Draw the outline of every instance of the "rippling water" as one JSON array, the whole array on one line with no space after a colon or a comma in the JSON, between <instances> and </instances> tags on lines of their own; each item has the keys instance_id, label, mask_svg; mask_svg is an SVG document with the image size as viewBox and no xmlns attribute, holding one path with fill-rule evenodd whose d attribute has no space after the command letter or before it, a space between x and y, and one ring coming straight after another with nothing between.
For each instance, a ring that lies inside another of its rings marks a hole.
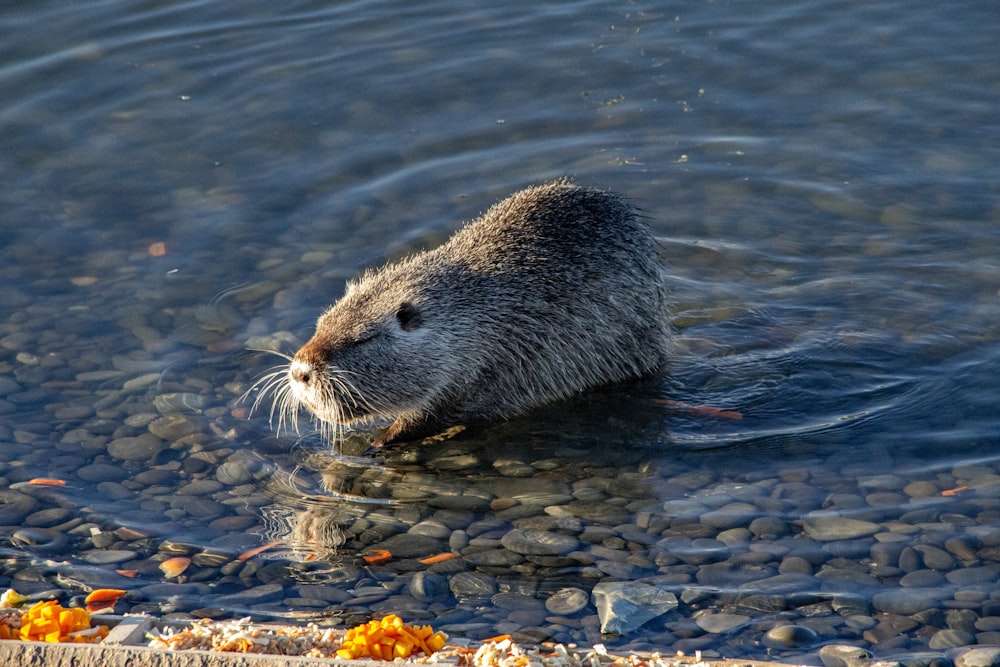
<instances>
[{"instance_id":1,"label":"rippling water","mask_svg":"<svg viewBox=\"0 0 1000 667\"><path fill-rule=\"evenodd\" d=\"M989 3L817 2L787 3L507 3L495 9L466 4L194 2L15 3L0 8L0 173L0 470L0 585L72 601L97 584L127 588L126 608L179 618L253 615L351 622L394 610L410 620L434 619L453 635L480 638L510 631L520 638L808 660L824 643L856 643L884 655L1000 641L1000 259L1000 162L994 9ZM461 223L521 186L564 175L627 194L649 217L672 275L677 333L674 366L654 383L602 392L375 461L361 456L365 433L334 450L312 433L281 433L239 398L277 359L251 349L293 350L310 335L314 318L361 268L439 243ZM555 592L631 581L677 595L678 606L615 639L601 636L595 603L570 609ZM188 569L172 578L158 566L175 555L193 559ZM807 629L785 644L767 632L786 623ZM372 549L391 550L389 564L365 562ZM437 552L459 557L428 565L417 560ZM34 478L60 478L61 487L26 484Z\"/></svg>"}]
</instances>

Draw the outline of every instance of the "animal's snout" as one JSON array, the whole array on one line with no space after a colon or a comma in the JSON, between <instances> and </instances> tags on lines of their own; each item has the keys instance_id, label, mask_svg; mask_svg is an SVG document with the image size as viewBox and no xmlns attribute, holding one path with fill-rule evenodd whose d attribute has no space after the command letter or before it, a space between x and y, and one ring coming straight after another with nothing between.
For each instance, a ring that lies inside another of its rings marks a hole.
<instances>
[{"instance_id":1,"label":"animal's snout","mask_svg":"<svg viewBox=\"0 0 1000 667\"><path fill-rule=\"evenodd\" d=\"M294 359L289 368L289 376L294 381L305 385L309 384L314 372L312 365L299 359Z\"/></svg>"},{"instance_id":2,"label":"animal's snout","mask_svg":"<svg viewBox=\"0 0 1000 667\"><path fill-rule=\"evenodd\" d=\"M296 353L289 367L289 376L293 382L309 385L322 370L325 366L325 350L324 341L314 337L302 347Z\"/></svg>"}]
</instances>

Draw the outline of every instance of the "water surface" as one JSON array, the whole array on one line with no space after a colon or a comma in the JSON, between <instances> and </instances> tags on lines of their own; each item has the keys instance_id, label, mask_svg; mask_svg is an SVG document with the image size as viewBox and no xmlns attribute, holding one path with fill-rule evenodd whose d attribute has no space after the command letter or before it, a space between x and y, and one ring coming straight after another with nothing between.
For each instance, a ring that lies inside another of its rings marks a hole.
<instances>
[{"instance_id":1,"label":"water surface","mask_svg":"<svg viewBox=\"0 0 1000 667\"><path fill-rule=\"evenodd\" d=\"M98 584L127 588L123 608L179 618L253 616L347 623L392 611L472 639L510 632L519 638L809 661L822 643L855 642L883 656L1000 641L1000 390L1000 225L995 17L987 3L830 2L508 3L495 9L460 2L424 7L390 1L339 3L106 2L13 4L0 9L0 134L4 139L0 201L0 459L3 585L73 601ZM310 430L276 433L265 408L252 413L240 397L278 359L252 350L292 351L309 337L315 317L360 269L432 245L518 187L565 175L628 195L658 234L675 294L676 355L671 368L652 383L607 391L375 461L359 456L365 433L336 450ZM676 594L679 606L616 639L600 635L594 602L573 611L555 594L626 580ZM554 536L550 553L525 553L522 530ZM811 630L786 647L766 634L784 623ZM193 559L185 573L169 578L159 564L176 555ZM389 564L371 564L362 557L381 547L393 551ZM703 413L704 406L740 412L739 421ZM64 488L25 485L34 478L61 478ZM459 556L429 566L418 559L441 552Z\"/></svg>"}]
</instances>

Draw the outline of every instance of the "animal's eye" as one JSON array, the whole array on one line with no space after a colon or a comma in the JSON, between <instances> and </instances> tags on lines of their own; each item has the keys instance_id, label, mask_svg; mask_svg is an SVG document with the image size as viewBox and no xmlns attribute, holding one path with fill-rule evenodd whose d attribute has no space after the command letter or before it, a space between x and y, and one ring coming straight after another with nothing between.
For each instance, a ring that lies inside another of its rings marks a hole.
<instances>
[{"instance_id":1,"label":"animal's eye","mask_svg":"<svg viewBox=\"0 0 1000 667\"><path fill-rule=\"evenodd\" d=\"M403 302L399 307L396 313L396 318L401 328L405 331L410 331L418 327L422 323L420 311L412 304L408 302Z\"/></svg>"}]
</instances>

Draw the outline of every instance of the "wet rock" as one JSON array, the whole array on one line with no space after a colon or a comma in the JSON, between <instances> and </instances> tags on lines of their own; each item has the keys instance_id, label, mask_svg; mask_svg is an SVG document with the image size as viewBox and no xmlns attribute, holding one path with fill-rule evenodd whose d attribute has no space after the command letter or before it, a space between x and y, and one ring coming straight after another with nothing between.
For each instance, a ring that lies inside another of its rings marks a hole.
<instances>
[{"instance_id":1,"label":"wet rock","mask_svg":"<svg viewBox=\"0 0 1000 667\"><path fill-rule=\"evenodd\" d=\"M966 649L958 653L954 660L956 667L1000 667L1000 646L993 646L989 647L978 647Z\"/></svg>"},{"instance_id":2,"label":"wet rock","mask_svg":"<svg viewBox=\"0 0 1000 667\"><path fill-rule=\"evenodd\" d=\"M897 542L876 542L871 546L870 553L870 557L873 563L880 567L897 567L899 562L900 555L903 549L903 545Z\"/></svg>"},{"instance_id":3,"label":"wet rock","mask_svg":"<svg viewBox=\"0 0 1000 667\"><path fill-rule=\"evenodd\" d=\"M896 475L888 474L883 474L867 477L859 477L857 481L858 487L866 491L897 491L902 489L907 485L907 481L903 478Z\"/></svg>"},{"instance_id":4,"label":"wet rock","mask_svg":"<svg viewBox=\"0 0 1000 667\"><path fill-rule=\"evenodd\" d=\"M529 478L538 473L533 467L523 462L515 461L497 461L493 464L498 473L506 477L520 477Z\"/></svg>"},{"instance_id":5,"label":"wet rock","mask_svg":"<svg viewBox=\"0 0 1000 667\"><path fill-rule=\"evenodd\" d=\"M816 513L806 516L803 520L805 531L811 538L822 541L850 540L871 535L882 529L879 525L871 522L852 519L833 514L821 513Z\"/></svg>"},{"instance_id":6,"label":"wet rock","mask_svg":"<svg viewBox=\"0 0 1000 667\"><path fill-rule=\"evenodd\" d=\"M886 614L881 616L877 626L863 633L864 638L871 643L880 644L880 649L886 649L883 643L888 640L903 636L908 632L919 626L919 622L910 617L902 616L891 614Z\"/></svg>"},{"instance_id":7,"label":"wet rock","mask_svg":"<svg viewBox=\"0 0 1000 667\"><path fill-rule=\"evenodd\" d=\"M342 603L350 599L350 593L334 586L317 584L306 584L304 585L299 585L297 589L301 597L316 600L320 600L328 604L337 604Z\"/></svg>"},{"instance_id":8,"label":"wet rock","mask_svg":"<svg viewBox=\"0 0 1000 667\"><path fill-rule=\"evenodd\" d=\"M734 528L745 528L761 513L759 509L747 503L731 503L716 510L712 510L701 515L700 522L706 526L718 530L726 530Z\"/></svg>"},{"instance_id":9,"label":"wet rock","mask_svg":"<svg viewBox=\"0 0 1000 667\"><path fill-rule=\"evenodd\" d=\"M440 495L430 497L426 500L429 506L448 510L481 512L489 508L489 499L471 495Z\"/></svg>"},{"instance_id":10,"label":"wet rock","mask_svg":"<svg viewBox=\"0 0 1000 667\"><path fill-rule=\"evenodd\" d=\"M497 586L494 578L482 573L460 572L452 576L449 581L449 586L453 595L460 601L471 599L493 598L497 591Z\"/></svg>"},{"instance_id":11,"label":"wet rock","mask_svg":"<svg viewBox=\"0 0 1000 667\"><path fill-rule=\"evenodd\" d=\"M573 537L547 531L528 529L514 529L505 534L501 539L502 546L516 553L528 555L550 555L555 556L564 555L576 549L579 545L579 541Z\"/></svg>"},{"instance_id":12,"label":"wet rock","mask_svg":"<svg viewBox=\"0 0 1000 667\"><path fill-rule=\"evenodd\" d=\"M807 560L798 556L787 556L781 560L779 567L779 573L784 574L801 574L812 575L814 571L813 565Z\"/></svg>"},{"instance_id":13,"label":"wet rock","mask_svg":"<svg viewBox=\"0 0 1000 667\"><path fill-rule=\"evenodd\" d=\"M940 602L929 595L926 589L896 589L882 592L873 596L872 602L875 609L883 613L904 616L908 616L929 608L935 608L940 607Z\"/></svg>"},{"instance_id":14,"label":"wet rock","mask_svg":"<svg viewBox=\"0 0 1000 667\"><path fill-rule=\"evenodd\" d=\"M905 485L902 489L903 493L911 497L916 497L923 498L936 496L939 491L938 487L935 483L928 481L914 481Z\"/></svg>"},{"instance_id":15,"label":"wet rock","mask_svg":"<svg viewBox=\"0 0 1000 667\"><path fill-rule=\"evenodd\" d=\"M963 536L952 538L946 541L944 546L947 551L965 563L970 563L978 559L976 549L980 546L974 538L970 536Z\"/></svg>"},{"instance_id":16,"label":"wet rock","mask_svg":"<svg viewBox=\"0 0 1000 667\"><path fill-rule=\"evenodd\" d=\"M907 587L930 587L940 585L946 582L945 577L942 573L927 569L916 570L907 574L900 578L899 582L900 586Z\"/></svg>"},{"instance_id":17,"label":"wet rock","mask_svg":"<svg viewBox=\"0 0 1000 667\"><path fill-rule=\"evenodd\" d=\"M230 460L221 464L215 471L215 477L220 483L231 486L237 486L251 481L254 476L246 464L240 461Z\"/></svg>"},{"instance_id":18,"label":"wet rock","mask_svg":"<svg viewBox=\"0 0 1000 667\"><path fill-rule=\"evenodd\" d=\"M805 626L793 625L785 625L773 628L767 631L763 638L764 645L774 648L783 648L787 649L808 647L819 641L819 634L814 630Z\"/></svg>"},{"instance_id":19,"label":"wet rock","mask_svg":"<svg viewBox=\"0 0 1000 667\"><path fill-rule=\"evenodd\" d=\"M572 587L568 587L559 590L545 600L545 607L550 613L562 616L570 616L585 608L591 596L585 591L579 588Z\"/></svg>"},{"instance_id":20,"label":"wet rock","mask_svg":"<svg viewBox=\"0 0 1000 667\"><path fill-rule=\"evenodd\" d=\"M544 612L544 602L528 594L507 592L502 592L495 595L491 600L495 607L509 612L518 611L533 611Z\"/></svg>"},{"instance_id":21,"label":"wet rock","mask_svg":"<svg viewBox=\"0 0 1000 667\"><path fill-rule=\"evenodd\" d=\"M11 394L17 393L23 390L20 384L11 378L0 374L0 396L7 396ZM0 339L0 347L7 347L2 343L8 339Z\"/></svg>"},{"instance_id":22,"label":"wet rock","mask_svg":"<svg viewBox=\"0 0 1000 667\"><path fill-rule=\"evenodd\" d=\"M609 577L616 579L629 580L635 579L638 575L637 568L630 563L607 560L598 560L593 562L596 568Z\"/></svg>"},{"instance_id":23,"label":"wet rock","mask_svg":"<svg viewBox=\"0 0 1000 667\"><path fill-rule=\"evenodd\" d=\"M994 565L987 566L962 568L951 571L946 574L946 578L950 583L963 586L997 581L1000 577L1000 566Z\"/></svg>"},{"instance_id":24,"label":"wet rock","mask_svg":"<svg viewBox=\"0 0 1000 667\"><path fill-rule=\"evenodd\" d=\"M198 420L190 416L184 414L172 413L156 419L148 424L149 432L169 442L174 442L202 431L202 427Z\"/></svg>"},{"instance_id":25,"label":"wet rock","mask_svg":"<svg viewBox=\"0 0 1000 667\"><path fill-rule=\"evenodd\" d=\"M615 526L626 523L632 519L631 513L614 503L585 500L578 500L563 506L570 513L588 523L592 522L609 526Z\"/></svg>"},{"instance_id":26,"label":"wet rock","mask_svg":"<svg viewBox=\"0 0 1000 667\"><path fill-rule=\"evenodd\" d=\"M54 410L53 416L56 420L63 421L77 421L88 418L94 414L94 410L92 406L86 405L65 405Z\"/></svg>"},{"instance_id":27,"label":"wet rock","mask_svg":"<svg viewBox=\"0 0 1000 667\"><path fill-rule=\"evenodd\" d=\"M847 559L856 562L868 555L870 551L871 544L871 540L855 539L851 540L850 539L830 541L825 543L823 549L836 558Z\"/></svg>"},{"instance_id":28,"label":"wet rock","mask_svg":"<svg viewBox=\"0 0 1000 667\"><path fill-rule=\"evenodd\" d=\"M211 401L208 397L189 392L179 392L177 393L167 393L161 394L155 397L153 403L154 407L162 414L168 414L174 412L192 412L199 413L210 405Z\"/></svg>"},{"instance_id":29,"label":"wet rock","mask_svg":"<svg viewBox=\"0 0 1000 667\"><path fill-rule=\"evenodd\" d=\"M110 481L113 482L120 482L129 478L129 473L117 466L103 463L96 463L84 466L76 470L76 475L80 480L84 481L97 483Z\"/></svg>"},{"instance_id":30,"label":"wet rock","mask_svg":"<svg viewBox=\"0 0 1000 667\"><path fill-rule=\"evenodd\" d=\"M426 571L417 572L410 580L407 588L411 595L416 599L422 602L428 602L446 599L450 596L449 582L447 578L439 574Z\"/></svg>"},{"instance_id":31,"label":"wet rock","mask_svg":"<svg viewBox=\"0 0 1000 667\"><path fill-rule=\"evenodd\" d=\"M837 613L843 616L853 616L855 615L868 616L870 612L870 605L868 596L851 593L842 593L835 595L831 603L831 608Z\"/></svg>"},{"instance_id":32,"label":"wet rock","mask_svg":"<svg viewBox=\"0 0 1000 667\"><path fill-rule=\"evenodd\" d=\"M727 560L730 554L730 548L721 541L709 538L697 538L690 540L683 538L668 538L657 543L657 547L689 564L698 565L721 562Z\"/></svg>"},{"instance_id":33,"label":"wet rock","mask_svg":"<svg viewBox=\"0 0 1000 667\"><path fill-rule=\"evenodd\" d=\"M97 492L103 501L113 500L122 500L135 497L135 492L128 489L116 482L101 482L97 487Z\"/></svg>"},{"instance_id":34,"label":"wet rock","mask_svg":"<svg viewBox=\"0 0 1000 667\"><path fill-rule=\"evenodd\" d=\"M34 511L38 504L34 498L26 494L11 490L0 490L0 525L20 525L27 516Z\"/></svg>"},{"instance_id":35,"label":"wet rock","mask_svg":"<svg viewBox=\"0 0 1000 667\"><path fill-rule=\"evenodd\" d=\"M58 525L71 518L72 514L70 510L60 507L57 507L36 511L26 517L23 522L25 526L46 528Z\"/></svg>"},{"instance_id":36,"label":"wet rock","mask_svg":"<svg viewBox=\"0 0 1000 667\"><path fill-rule=\"evenodd\" d=\"M69 540L62 532L45 528L22 528L15 531L11 536L12 543L17 546L28 546L32 551L49 554L62 553L68 546Z\"/></svg>"},{"instance_id":37,"label":"wet rock","mask_svg":"<svg viewBox=\"0 0 1000 667\"><path fill-rule=\"evenodd\" d=\"M1000 646L1000 632L994 632L980 632L976 633L976 639L978 644L983 645L995 645Z\"/></svg>"},{"instance_id":38,"label":"wet rock","mask_svg":"<svg viewBox=\"0 0 1000 667\"><path fill-rule=\"evenodd\" d=\"M137 552L130 550L120 550L95 550L83 552L79 555L88 563L99 565L121 563L136 558Z\"/></svg>"},{"instance_id":39,"label":"wet rock","mask_svg":"<svg viewBox=\"0 0 1000 667\"><path fill-rule=\"evenodd\" d=\"M765 539L772 540L785 535L789 534L790 530L788 523L778 517L769 516L755 518L749 525L749 531L759 539Z\"/></svg>"},{"instance_id":40,"label":"wet rock","mask_svg":"<svg viewBox=\"0 0 1000 667\"><path fill-rule=\"evenodd\" d=\"M596 584L592 592L593 603L597 609L600 622L600 632L605 633L625 634L638 628L648 621L677 607L678 603L676 596L672 593L662 590L650 583L642 581L633 582L603 582Z\"/></svg>"},{"instance_id":41,"label":"wet rock","mask_svg":"<svg viewBox=\"0 0 1000 667\"><path fill-rule=\"evenodd\" d=\"M469 545L470 541L467 532L464 530L456 530L449 536L448 543L448 549L454 552L461 552Z\"/></svg>"},{"instance_id":42,"label":"wet rock","mask_svg":"<svg viewBox=\"0 0 1000 667\"><path fill-rule=\"evenodd\" d=\"M278 583L271 583L249 588L236 594L220 596L213 601L214 606L229 610L251 610L254 606L268 602L284 599L285 595L284 587Z\"/></svg>"},{"instance_id":43,"label":"wet rock","mask_svg":"<svg viewBox=\"0 0 1000 667\"><path fill-rule=\"evenodd\" d=\"M926 609L910 616L911 620L916 621L918 625L931 626L937 628L945 625L945 613L940 609Z\"/></svg>"},{"instance_id":44,"label":"wet rock","mask_svg":"<svg viewBox=\"0 0 1000 667\"><path fill-rule=\"evenodd\" d=\"M510 567L518 564L524 561L524 557L520 554L508 549L489 549L474 551L470 549L463 552L462 557L470 564L479 567Z\"/></svg>"},{"instance_id":45,"label":"wet rock","mask_svg":"<svg viewBox=\"0 0 1000 667\"><path fill-rule=\"evenodd\" d=\"M971 633L959 630L949 629L944 629L933 634L928 641L928 647L932 649L943 649L961 647L976 643L975 636Z\"/></svg>"},{"instance_id":46,"label":"wet rock","mask_svg":"<svg viewBox=\"0 0 1000 667\"><path fill-rule=\"evenodd\" d=\"M184 496L200 496L214 493L222 489L223 485L217 481L209 479L199 479L190 482L181 486L177 489L177 494Z\"/></svg>"},{"instance_id":47,"label":"wet rock","mask_svg":"<svg viewBox=\"0 0 1000 667\"><path fill-rule=\"evenodd\" d=\"M901 570L909 573L923 568L922 558L916 550L910 546L906 546L900 551L898 559L898 565Z\"/></svg>"},{"instance_id":48,"label":"wet rock","mask_svg":"<svg viewBox=\"0 0 1000 667\"><path fill-rule=\"evenodd\" d=\"M945 571L952 570L955 566L955 560L953 556L943 549L930 545L918 545L913 548L921 554L925 567L932 570Z\"/></svg>"},{"instance_id":49,"label":"wet rock","mask_svg":"<svg viewBox=\"0 0 1000 667\"><path fill-rule=\"evenodd\" d=\"M107 450L109 455L117 459L128 461L149 461L159 453L165 447L166 443L158 437L150 433L135 437L124 437L113 440L108 445Z\"/></svg>"},{"instance_id":50,"label":"wet rock","mask_svg":"<svg viewBox=\"0 0 1000 667\"><path fill-rule=\"evenodd\" d=\"M846 626L854 630L861 631L868 630L877 626L878 622L873 618L869 616L858 614L854 615L850 615L845 618Z\"/></svg>"},{"instance_id":51,"label":"wet rock","mask_svg":"<svg viewBox=\"0 0 1000 667\"><path fill-rule=\"evenodd\" d=\"M870 652L863 648L855 646L842 644L830 644L820 648L819 653L820 659L825 667L865 667L870 663L872 656Z\"/></svg>"},{"instance_id":52,"label":"wet rock","mask_svg":"<svg viewBox=\"0 0 1000 667\"><path fill-rule=\"evenodd\" d=\"M970 609L950 609L946 614L942 614L949 629L958 630L969 633L974 633L977 629L978 614ZM940 625L940 621L933 619L935 622L929 622L928 625Z\"/></svg>"},{"instance_id":53,"label":"wet rock","mask_svg":"<svg viewBox=\"0 0 1000 667\"><path fill-rule=\"evenodd\" d=\"M919 652L917 653L906 653L897 657L894 663L900 667L953 667L953 662L944 653L930 652ZM879 663L871 663L875 667Z\"/></svg>"},{"instance_id":54,"label":"wet rock","mask_svg":"<svg viewBox=\"0 0 1000 667\"><path fill-rule=\"evenodd\" d=\"M443 551L441 541L427 536L408 533L402 533L390 537L372 546L374 548L387 550L396 558L416 558L423 557Z\"/></svg>"},{"instance_id":55,"label":"wet rock","mask_svg":"<svg viewBox=\"0 0 1000 667\"><path fill-rule=\"evenodd\" d=\"M172 508L181 510L193 517L205 519L212 519L224 515L230 511L227 506L208 498L197 496L178 496L170 502Z\"/></svg>"},{"instance_id":56,"label":"wet rock","mask_svg":"<svg viewBox=\"0 0 1000 667\"><path fill-rule=\"evenodd\" d=\"M991 632L1000 631L1000 616L986 616L988 617L983 617L976 620L974 626L976 630L983 632Z\"/></svg>"},{"instance_id":57,"label":"wet rock","mask_svg":"<svg viewBox=\"0 0 1000 667\"><path fill-rule=\"evenodd\" d=\"M451 533L451 529L440 521L432 519L428 519L420 522L412 526L408 532L415 535L421 535L438 539L445 539L449 537Z\"/></svg>"},{"instance_id":58,"label":"wet rock","mask_svg":"<svg viewBox=\"0 0 1000 667\"><path fill-rule=\"evenodd\" d=\"M746 528L734 528L721 531L716 534L714 539L732 548L741 548L750 543L754 536L752 532Z\"/></svg>"},{"instance_id":59,"label":"wet rock","mask_svg":"<svg viewBox=\"0 0 1000 667\"><path fill-rule=\"evenodd\" d=\"M709 510L708 506L695 500L687 499L666 500L662 505L663 512L668 517L675 519L696 519Z\"/></svg>"},{"instance_id":60,"label":"wet rock","mask_svg":"<svg viewBox=\"0 0 1000 667\"><path fill-rule=\"evenodd\" d=\"M127 393L139 391L159 381L163 374L158 373L149 373L138 376L125 381L122 385L123 391Z\"/></svg>"},{"instance_id":61,"label":"wet rock","mask_svg":"<svg viewBox=\"0 0 1000 667\"><path fill-rule=\"evenodd\" d=\"M728 588L750 582L774 576L777 574L777 570L771 566L755 565L740 566L730 561L718 563L712 563L699 567L695 576L698 583L707 586L715 586L721 588Z\"/></svg>"},{"instance_id":62,"label":"wet rock","mask_svg":"<svg viewBox=\"0 0 1000 667\"><path fill-rule=\"evenodd\" d=\"M727 613L710 613L697 616L695 620L698 626L703 630L712 634L724 634L736 630L749 622L752 619L747 615Z\"/></svg>"}]
</instances>

